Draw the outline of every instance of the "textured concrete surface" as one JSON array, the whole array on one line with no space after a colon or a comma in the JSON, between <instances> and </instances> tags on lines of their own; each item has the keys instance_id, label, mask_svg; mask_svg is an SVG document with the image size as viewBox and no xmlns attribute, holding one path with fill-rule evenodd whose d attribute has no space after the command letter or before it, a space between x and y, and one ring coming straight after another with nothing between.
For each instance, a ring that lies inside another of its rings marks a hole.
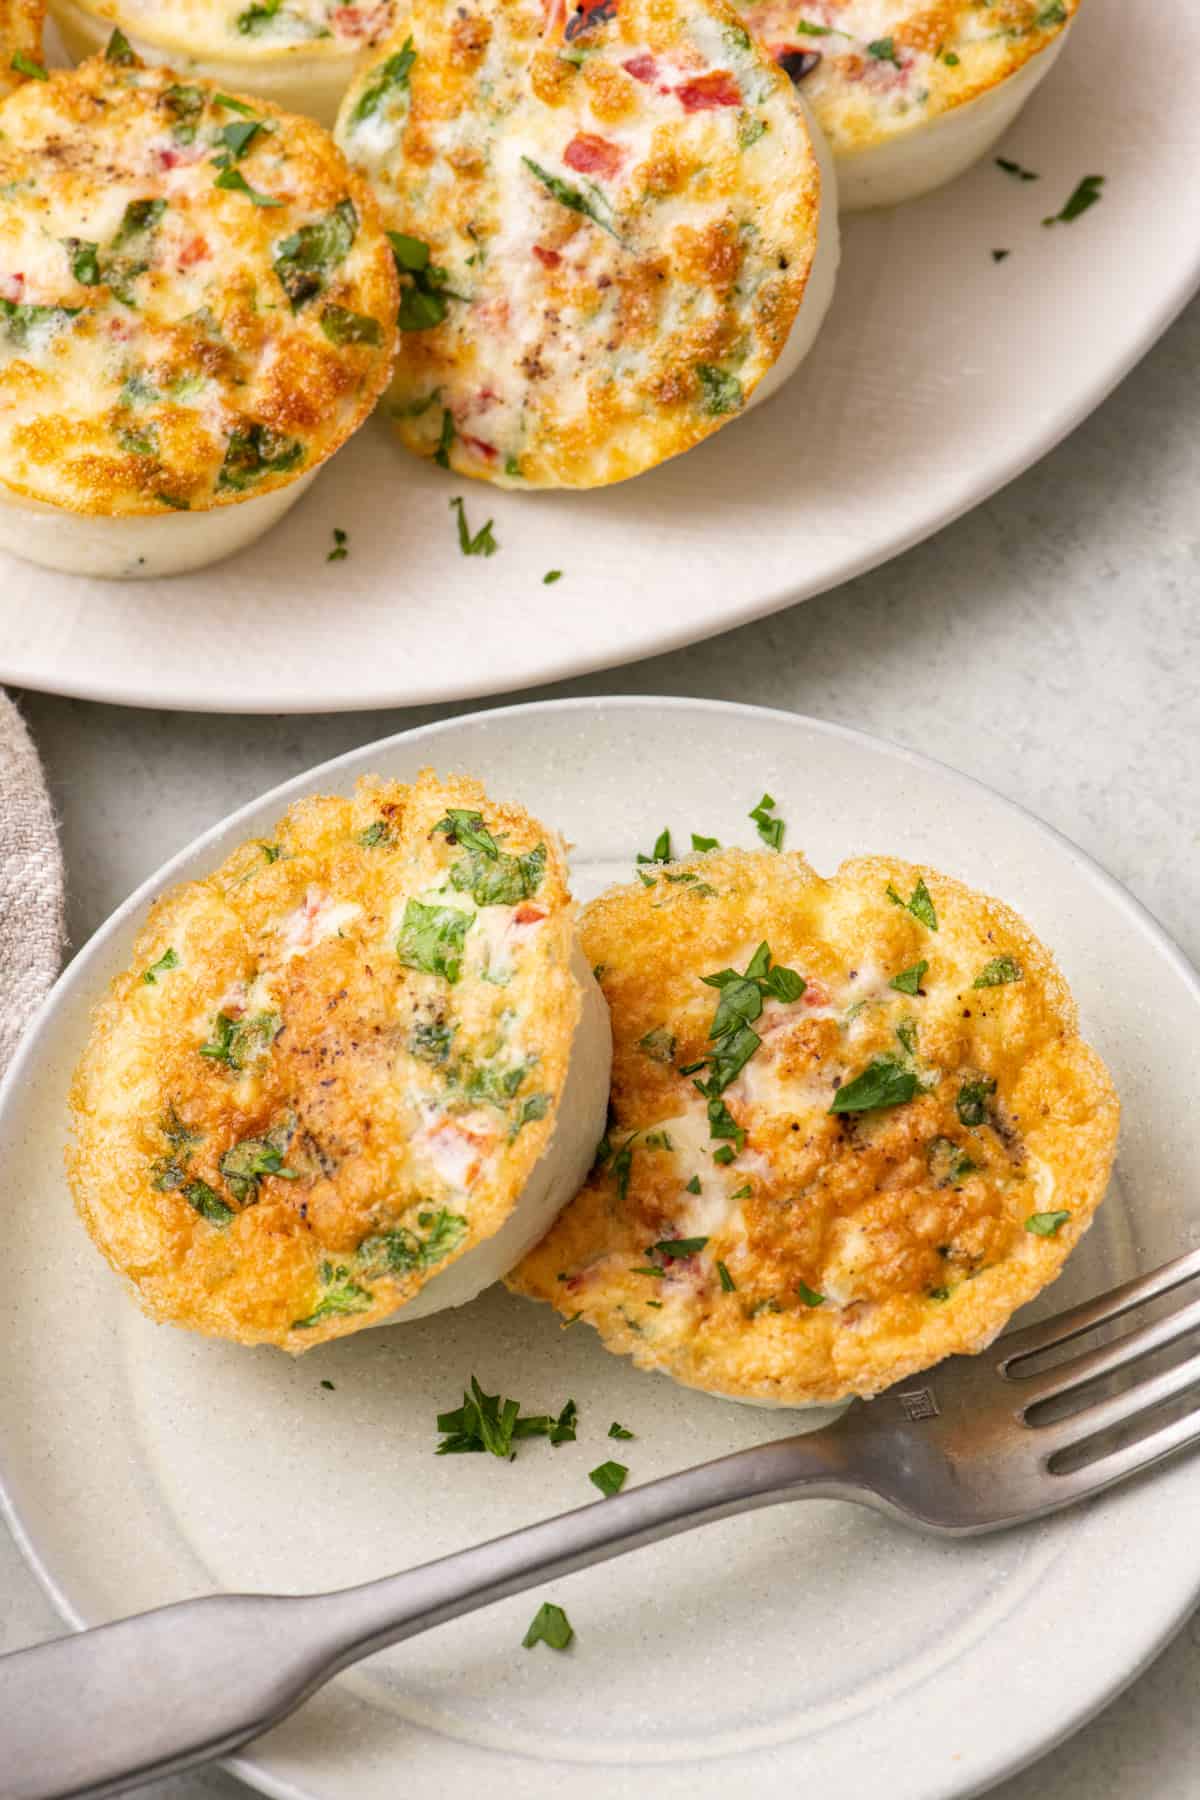
<instances>
[{"instance_id":1,"label":"textured concrete surface","mask_svg":"<svg viewBox=\"0 0 1200 1800\"><path fill-rule=\"evenodd\" d=\"M772 705L850 723L938 757L1019 801L1079 843L1146 903L1194 961L1200 961L1200 520L1194 498L1200 486L1200 302L1196 303L1108 402L1069 441L1008 489L939 536L869 576L770 620L670 656L517 697L620 692L694 694ZM312 763L452 709L279 719L203 718L112 709L29 694L21 702L48 766L67 853L70 934L77 945L159 861L232 808ZM1200 1742L1193 1720L1200 1675L1200 1629L1195 1622L1107 1713L1037 1765L994 1791L1003 1800L1104 1800L1137 1792L1181 1800L1200 1790ZM0 1541L0 1649L51 1635L56 1620L7 1540ZM215 1772L155 1785L153 1800L235 1800L247 1790ZM1047 1646L1047 1680L1053 1682L1053 1646Z\"/></svg>"}]
</instances>

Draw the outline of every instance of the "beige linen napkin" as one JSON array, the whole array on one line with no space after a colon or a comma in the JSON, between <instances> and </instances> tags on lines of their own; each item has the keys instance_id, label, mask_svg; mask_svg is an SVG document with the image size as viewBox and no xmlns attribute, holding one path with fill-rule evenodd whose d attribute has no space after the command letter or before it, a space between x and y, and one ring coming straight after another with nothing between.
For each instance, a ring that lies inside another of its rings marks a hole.
<instances>
[{"instance_id":1,"label":"beige linen napkin","mask_svg":"<svg viewBox=\"0 0 1200 1800\"><path fill-rule=\"evenodd\" d=\"M64 941L62 864L50 801L39 759L17 710L5 694L0 691L0 1075L12 1057L20 1033L58 971Z\"/></svg>"}]
</instances>

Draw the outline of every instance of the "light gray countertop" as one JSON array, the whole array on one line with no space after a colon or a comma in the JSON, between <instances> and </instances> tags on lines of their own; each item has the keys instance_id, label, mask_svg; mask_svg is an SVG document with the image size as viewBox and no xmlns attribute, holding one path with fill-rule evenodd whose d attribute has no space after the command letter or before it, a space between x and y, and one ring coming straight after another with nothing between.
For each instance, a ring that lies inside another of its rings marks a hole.
<instances>
[{"instance_id":1,"label":"light gray countertop","mask_svg":"<svg viewBox=\"0 0 1200 1800\"><path fill-rule=\"evenodd\" d=\"M688 694L762 703L845 722L932 754L1022 803L1076 841L1144 901L1195 962L1200 962L1200 519L1200 301L1195 304L1111 399L1064 445L986 505L883 569L774 618L672 655L511 698L623 692ZM128 711L30 694L18 697L45 759L63 828L72 944L78 945L156 864L231 809L319 760L457 708L286 718L220 718ZM1183 1800L1200 1790L1200 1740L1194 1702L1200 1687L1200 1626L1196 1621L1108 1712L1038 1765L994 1792L1007 1800L1103 1800L1136 1792ZM8 1540L0 1539L0 1650L53 1634L56 1619ZM234 1800L247 1790L216 1772L163 1783L145 1791L157 1800ZM1104 1606L1104 1570L1096 1571L1096 1606Z\"/></svg>"}]
</instances>

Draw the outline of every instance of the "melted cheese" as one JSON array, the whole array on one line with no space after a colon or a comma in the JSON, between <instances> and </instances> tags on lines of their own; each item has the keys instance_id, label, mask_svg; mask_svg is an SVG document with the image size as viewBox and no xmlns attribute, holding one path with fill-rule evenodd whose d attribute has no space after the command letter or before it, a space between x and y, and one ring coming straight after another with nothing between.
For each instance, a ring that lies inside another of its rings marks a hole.
<instances>
[{"instance_id":1,"label":"melted cheese","mask_svg":"<svg viewBox=\"0 0 1200 1800\"><path fill-rule=\"evenodd\" d=\"M980 1349L1057 1272L1100 1204L1114 1153L1119 1109L1106 1069L1079 1036L1070 995L1050 956L1012 911L935 872L884 859L851 860L826 882L795 855L719 851L681 865L697 878L612 890L584 912L584 953L600 966L614 1026L614 1078L607 1150L577 1198L510 1279L510 1286L593 1324L608 1347L691 1385L758 1404L824 1405L878 1390L948 1354ZM748 967L760 944L783 970L786 996L707 985L705 976ZM750 1035L718 1077L724 1034L711 1035L726 994Z\"/></svg>"},{"instance_id":2,"label":"melted cheese","mask_svg":"<svg viewBox=\"0 0 1200 1800\"><path fill-rule=\"evenodd\" d=\"M340 115L337 139L374 183L402 262L401 354L389 399L396 430L408 447L461 473L508 486L593 486L625 479L695 444L743 411L774 373L788 374L811 341L831 295L837 260L836 219L804 113L778 70L716 0L592 0L570 12L532 0L496 0L446 9L436 0L417 0L391 43L350 89Z\"/></svg>"}]
</instances>

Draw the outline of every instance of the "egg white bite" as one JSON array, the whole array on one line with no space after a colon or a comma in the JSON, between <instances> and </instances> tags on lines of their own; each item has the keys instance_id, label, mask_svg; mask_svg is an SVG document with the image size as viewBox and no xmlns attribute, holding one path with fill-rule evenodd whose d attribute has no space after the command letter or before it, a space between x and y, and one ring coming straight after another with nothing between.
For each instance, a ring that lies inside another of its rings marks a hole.
<instances>
[{"instance_id":1,"label":"egg white bite","mask_svg":"<svg viewBox=\"0 0 1200 1800\"><path fill-rule=\"evenodd\" d=\"M51 12L70 54L78 60L103 49L114 29L120 29L145 62L168 64L182 74L208 78L232 91L258 97L331 127L358 58L383 40L393 28L396 0L364 0L359 4L345 4L340 0L50 0Z\"/></svg>"},{"instance_id":2,"label":"egg white bite","mask_svg":"<svg viewBox=\"0 0 1200 1800\"><path fill-rule=\"evenodd\" d=\"M713 1394L766 1405L825 1405L876 1392L950 1354L983 1349L1017 1309L1057 1276L1104 1194L1115 1150L1120 1108L1105 1066L1078 1035L1074 1002L1050 955L1012 910L934 871L885 858L852 859L825 881L799 855L721 850L647 872L652 885L612 890L585 910L580 933L612 1011L614 1046L612 1113L602 1152L584 1188L508 1284L596 1327L608 1349Z\"/></svg>"},{"instance_id":3,"label":"egg white bite","mask_svg":"<svg viewBox=\"0 0 1200 1800\"><path fill-rule=\"evenodd\" d=\"M295 501L318 469L365 420L391 373L398 292L394 260L368 187L317 125L160 68L143 68L119 37L108 53L71 70L27 81L0 105L0 547L49 567L100 576L159 576L210 563L257 537Z\"/></svg>"},{"instance_id":4,"label":"egg white bite","mask_svg":"<svg viewBox=\"0 0 1200 1800\"><path fill-rule=\"evenodd\" d=\"M26 79L41 79L44 73L42 41L45 8L44 0L0 0L0 100Z\"/></svg>"},{"instance_id":5,"label":"egg white bite","mask_svg":"<svg viewBox=\"0 0 1200 1800\"><path fill-rule=\"evenodd\" d=\"M98 1008L71 1095L76 1135L68 1166L79 1211L94 1240L152 1317L246 1344L271 1343L296 1354L331 1338L460 1304L506 1273L583 1181L604 1123L611 1045L605 1004L578 949L564 853L558 837L521 809L492 802L477 782L424 772L414 785L363 779L351 799L320 796L294 804L269 839L242 845L209 878L185 884L155 904L129 964Z\"/></svg>"},{"instance_id":6,"label":"egg white bite","mask_svg":"<svg viewBox=\"0 0 1200 1800\"><path fill-rule=\"evenodd\" d=\"M836 208L806 116L788 81L721 0L583 0L571 10L560 0L470 0L449 9L435 0L413 0L386 51L360 73L338 116L337 141L373 184L395 245L402 283L400 350L388 408L406 446L462 474L509 487L592 487L637 475L713 434L789 374L812 342L832 294L838 258Z\"/></svg>"},{"instance_id":7,"label":"egg white bite","mask_svg":"<svg viewBox=\"0 0 1200 1800\"><path fill-rule=\"evenodd\" d=\"M733 0L739 14L807 98L835 156L840 204L848 210L891 205L930 191L961 174L997 142L1058 57L1081 0L815 0L796 5L780 0Z\"/></svg>"}]
</instances>

